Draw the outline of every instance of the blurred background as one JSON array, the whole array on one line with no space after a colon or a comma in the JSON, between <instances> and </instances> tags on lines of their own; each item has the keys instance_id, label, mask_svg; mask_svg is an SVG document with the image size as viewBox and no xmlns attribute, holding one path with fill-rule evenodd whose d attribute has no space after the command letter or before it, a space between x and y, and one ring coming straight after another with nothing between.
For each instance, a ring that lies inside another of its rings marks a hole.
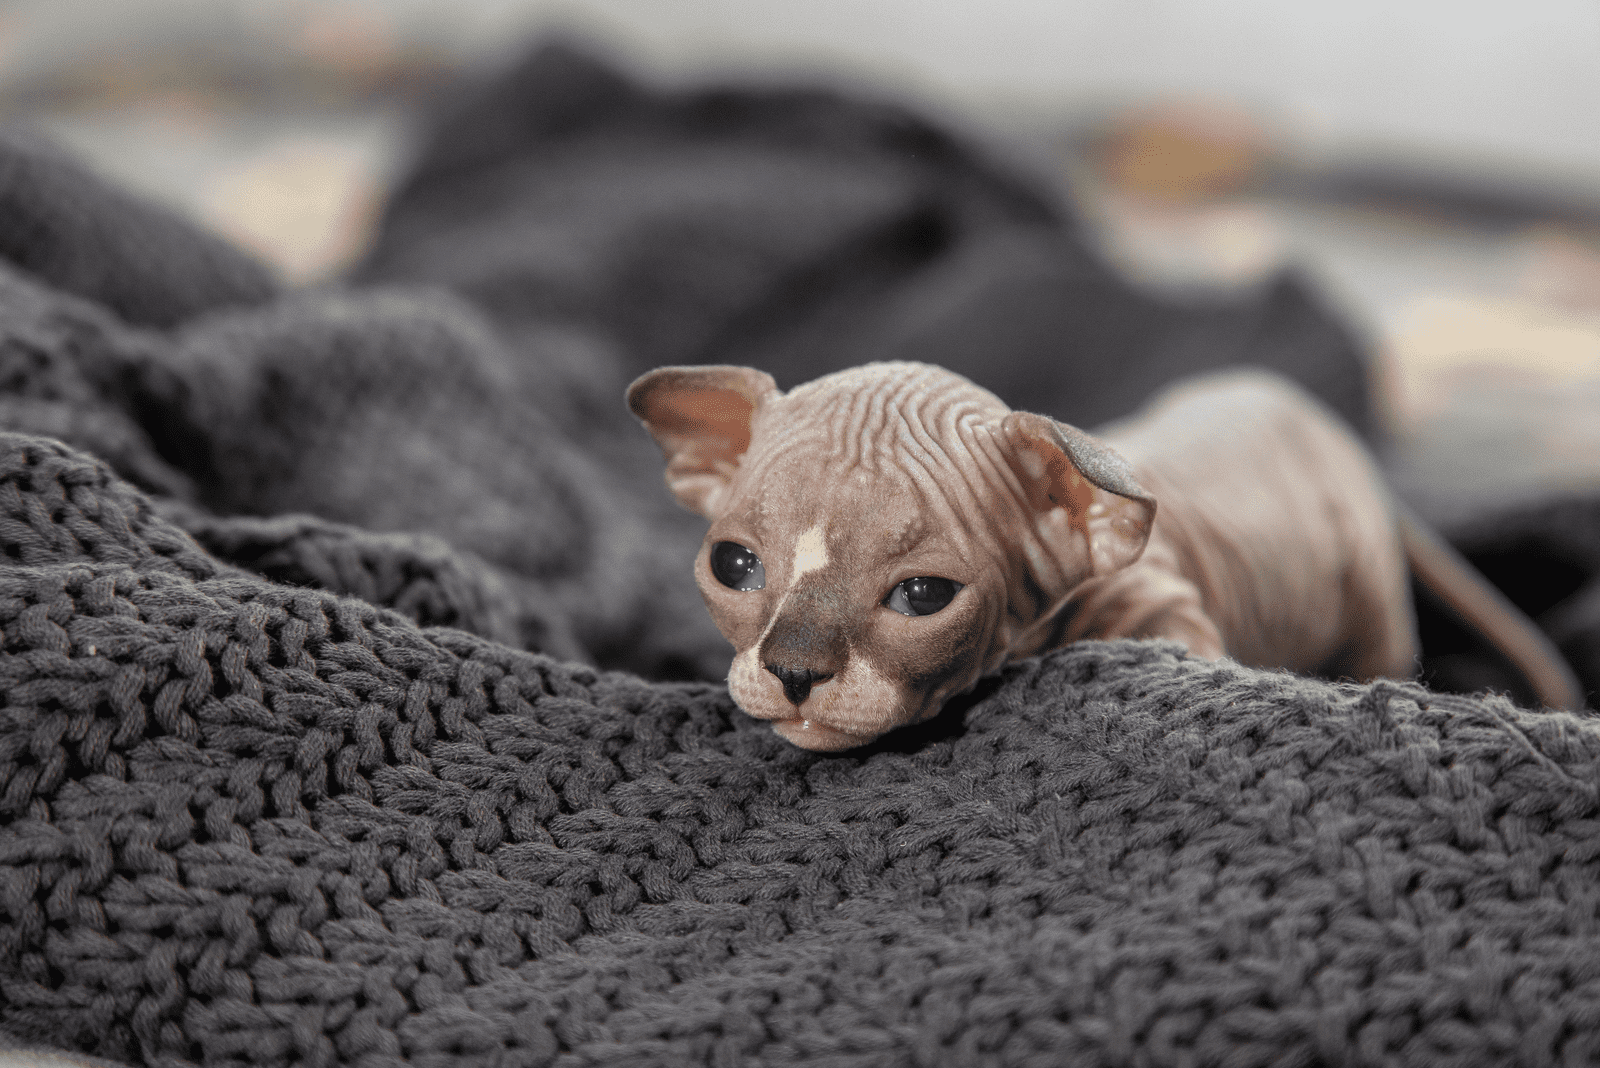
<instances>
[{"instance_id":1,"label":"blurred background","mask_svg":"<svg viewBox=\"0 0 1600 1068\"><path fill-rule=\"evenodd\" d=\"M406 164L413 118L458 71L506 62L542 33L573 35L660 84L720 78L828 82L907 102L1005 154L1071 199L1110 261L1149 287L1194 291L1247 286L1287 263L1299 264L1374 348L1380 405L1395 440L1389 468L1403 494L1440 522L1494 500L1600 486L1600 5L1593 0L1528 0L1515 4L1428 0L1310 5L1271 0L840 0L586 0L452 0L15 0L0 5L0 112L40 124L113 179L199 219L306 285L335 276L361 254L389 182Z\"/></svg>"}]
</instances>

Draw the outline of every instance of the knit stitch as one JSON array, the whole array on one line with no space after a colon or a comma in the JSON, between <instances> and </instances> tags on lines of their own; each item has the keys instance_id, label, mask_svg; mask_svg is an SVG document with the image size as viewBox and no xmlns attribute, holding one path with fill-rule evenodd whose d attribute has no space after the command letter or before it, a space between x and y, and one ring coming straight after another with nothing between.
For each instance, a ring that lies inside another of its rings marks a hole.
<instances>
[{"instance_id":1,"label":"knit stitch","mask_svg":"<svg viewBox=\"0 0 1600 1068\"><path fill-rule=\"evenodd\" d=\"M1578 1065L1600 1055L1600 724L1398 681L1356 686L1195 660L1164 643L1085 643L1009 667L930 721L842 755L798 751L732 705L720 677L728 659L689 573L704 524L670 504L656 451L620 402L631 373L668 360L763 363L789 385L835 362L899 354L959 364L1029 408L1080 422L1120 414L1166 380L1209 367L1249 361L1285 371L1364 426L1365 372L1352 338L1292 277L1235 300L1180 306L1136 291L1096 260L1064 205L909 110L819 89L647 89L570 47L541 50L466 92L433 128L352 285L286 295L242 252L90 175L65 153L0 130L0 1050L20 1043L147 1066L428 1065ZM1591 691L1600 687L1597 500L1580 494L1453 533L1560 640ZM1502 683L1482 650L1441 641L1424 607L1424 676L1440 689Z\"/></svg>"},{"instance_id":2,"label":"knit stitch","mask_svg":"<svg viewBox=\"0 0 1600 1068\"><path fill-rule=\"evenodd\" d=\"M980 696L869 751L830 756L796 750L738 712L718 686L656 683L564 664L335 596L225 571L94 460L35 438L0 443L0 550L15 563L0 576L0 809L10 826L0 842L0 1024L19 1035L149 1064L1129 1064L1579 1064L1600 1051L1600 726L1573 715L1519 711L1500 697L1444 697L1412 684L1340 685L1188 659L1164 643L1087 643L1014 667Z\"/></svg>"}]
</instances>

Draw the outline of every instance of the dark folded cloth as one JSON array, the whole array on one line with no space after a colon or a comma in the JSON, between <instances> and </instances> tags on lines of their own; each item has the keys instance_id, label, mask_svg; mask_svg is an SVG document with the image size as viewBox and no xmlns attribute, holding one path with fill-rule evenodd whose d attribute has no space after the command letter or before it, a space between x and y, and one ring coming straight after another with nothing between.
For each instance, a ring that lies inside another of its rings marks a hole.
<instances>
[{"instance_id":1,"label":"dark folded cloth","mask_svg":"<svg viewBox=\"0 0 1600 1068\"><path fill-rule=\"evenodd\" d=\"M580 449L539 411L537 375L518 378L504 349L477 311L445 293L375 289L285 295L257 306L212 312L168 331L141 327L0 260L1 417L9 429L51 435L101 455L137 485L185 506L172 513L236 562L344 592L381 595L380 603L404 603L429 622L471 623L495 638L665 677L714 677L726 670L725 644L712 626L684 565L701 537L693 519L659 495L643 496L630 476ZM310 563L328 551L330 526L294 520L268 531L261 518L303 514L362 529L338 535L348 547L367 530L358 553L378 583ZM121 204L89 200L79 213L105 212L114 226ZM442 538L422 550L393 534ZM414 586L421 567L432 571L426 595ZM259 549L262 538L276 543L270 559Z\"/></svg>"},{"instance_id":2,"label":"dark folded cloth","mask_svg":"<svg viewBox=\"0 0 1600 1068\"><path fill-rule=\"evenodd\" d=\"M1434 630L1422 684L1346 685L1190 660L1166 644L1088 643L1014 666L927 724L842 756L801 752L738 712L719 683L728 655L693 586L689 564L703 527L664 494L658 453L620 403L629 376L659 362L728 360L766 366L787 383L878 355L932 359L964 370L1021 406L1092 426L1181 375L1241 361L1283 369L1366 427L1364 366L1347 332L1291 277L1237 301L1175 306L1131 289L1088 252L1065 209L983 153L902 108L809 89L653 91L562 45L469 88L433 129L366 265L344 286L287 294L241 252L108 186L28 135L0 134L0 1028L18 1041L143 1064L1175 1063L1581 1063L1595 1054L1600 728L1590 719L1438 691L1499 680L1493 658ZM1559 640L1591 691L1600 687L1597 500L1578 497L1521 506L1448 532Z\"/></svg>"},{"instance_id":3,"label":"dark folded cloth","mask_svg":"<svg viewBox=\"0 0 1600 1068\"><path fill-rule=\"evenodd\" d=\"M1087 427L1127 413L1154 389L1175 378L1228 364L1257 363L1301 381L1364 432L1372 422L1361 353L1346 329L1318 306L1303 284L1288 275L1243 300L1182 305L1143 295L1103 265L1054 196L906 108L819 89L720 87L658 92L635 84L587 54L557 43L534 51L518 65L462 90L432 126L414 170L394 196L361 279L443 283L479 303L511 335L569 324L615 341L622 380L664 363L735 363L762 367L787 387L830 371L880 358L922 359L973 376L1013 405Z\"/></svg>"},{"instance_id":4,"label":"dark folded cloth","mask_svg":"<svg viewBox=\"0 0 1600 1068\"><path fill-rule=\"evenodd\" d=\"M354 599L276 584L220 566L101 463L42 438L0 437L0 618L0 787L1 1024L19 1037L147 1064L1186 1063L1580 1063L1598 1054L1600 725L1569 714L1519 711L1502 698L1441 696L1414 684L1340 685L1188 659L1163 643L1084 643L1017 666L936 720L863 751L831 756L795 749L737 711L719 686L645 683L412 622Z\"/></svg>"},{"instance_id":5,"label":"dark folded cloth","mask_svg":"<svg viewBox=\"0 0 1600 1068\"><path fill-rule=\"evenodd\" d=\"M280 292L276 279L263 265L217 238L191 226L172 213L101 180L44 137L17 126L4 131L0 163L0 257L57 288L96 301L131 323L167 327L216 308L244 306L267 300Z\"/></svg>"}]
</instances>

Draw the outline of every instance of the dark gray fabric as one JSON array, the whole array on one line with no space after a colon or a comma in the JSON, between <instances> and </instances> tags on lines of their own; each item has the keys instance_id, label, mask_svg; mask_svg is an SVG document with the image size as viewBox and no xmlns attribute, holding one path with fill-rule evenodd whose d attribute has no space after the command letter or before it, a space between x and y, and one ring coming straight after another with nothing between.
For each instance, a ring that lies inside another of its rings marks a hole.
<instances>
[{"instance_id":1,"label":"dark gray fabric","mask_svg":"<svg viewBox=\"0 0 1600 1068\"><path fill-rule=\"evenodd\" d=\"M1555 492L1545 499L1484 511L1451 525L1445 532L1464 555L1544 629L1572 666L1594 705L1600 688L1600 494ZM1437 673L1447 677L1452 688L1515 689L1506 665L1491 657L1470 637L1434 615L1424 615L1424 638Z\"/></svg>"},{"instance_id":2,"label":"dark gray fabric","mask_svg":"<svg viewBox=\"0 0 1600 1068\"><path fill-rule=\"evenodd\" d=\"M1404 683L1357 687L1187 660L1163 644L1086 644L1010 668L928 724L843 756L803 753L736 711L719 683L728 655L692 585L689 563L704 525L669 502L656 450L620 402L632 370L666 359L763 359L791 382L866 353L939 358L1023 393L1018 405L1069 419L1120 413L1165 379L1240 359L1285 367L1358 419L1366 398L1358 350L1296 281L1228 306L1173 308L1133 291L1082 250L1065 209L910 112L810 90L651 92L570 49L545 50L461 97L392 209L373 261L345 288L278 294L244 255L90 177L63 155L0 136L0 184L12 173L0 250L0 1029L20 1041L140 1064L1384 1064L1587 1063L1600 1043L1599 726ZM1600 686L1593 501L1573 498L1453 532L1561 641L1591 689ZM1439 688L1499 677L1481 650L1447 645L1424 660Z\"/></svg>"},{"instance_id":3,"label":"dark gray fabric","mask_svg":"<svg viewBox=\"0 0 1600 1068\"><path fill-rule=\"evenodd\" d=\"M186 225L173 213L125 192L93 175L44 137L22 126L0 127L0 256L60 289L104 304L125 320L142 325L169 326L212 309L255 304L277 294L279 287L270 270L220 239Z\"/></svg>"},{"instance_id":4,"label":"dark gray fabric","mask_svg":"<svg viewBox=\"0 0 1600 1068\"><path fill-rule=\"evenodd\" d=\"M0 761L3 1024L17 1034L143 1063L582 1064L1580 1064L1600 1053L1600 822L1600 729L1591 719L1518 710L1503 699L1443 697L1411 684L1339 685L1185 659L1161 643L1086 643L1010 669L986 694L869 751L831 757L799 751L736 712L719 686L651 684L509 649L452 629L426 630L361 602L224 572L101 464L43 440L6 436L0 447L0 625L6 644Z\"/></svg>"},{"instance_id":5,"label":"dark gray fabric","mask_svg":"<svg viewBox=\"0 0 1600 1068\"><path fill-rule=\"evenodd\" d=\"M0 417L8 429L52 435L104 457L129 478L185 507L170 512L242 566L401 606L425 622L452 622L516 644L665 677L716 677L727 669L726 644L712 626L685 567L700 539L699 521L673 507L654 472L646 489L579 450L527 399L537 380L516 381L498 342L474 310L443 294L374 290L296 295L257 308L202 317L175 332L137 329L83 300L50 289L0 260L0 364L7 388L0 396ZM373 531L360 550L377 587L345 568L328 568L329 521ZM300 515L268 534L259 516ZM429 534L444 542L419 549L404 539Z\"/></svg>"},{"instance_id":6,"label":"dark gray fabric","mask_svg":"<svg viewBox=\"0 0 1600 1068\"><path fill-rule=\"evenodd\" d=\"M1240 300L1181 305L1143 295L1106 268L1080 235L1068 209L1036 183L903 106L854 98L823 88L717 86L671 91L646 88L570 45L553 44L462 90L432 123L414 172L393 197L361 279L445 284L480 304L511 339L559 322L612 340L623 381L665 363L736 363L769 370L782 388L873 359L920 359L975 377L1011 404L1087 428L1124 414L1165 381L1228 363L1269 366L1305 384L1356 427L1369 432L1371 416L1361 352L1347 329L1320 308L1301 281L1287 276Z\"/></svg>"}]
</instances>

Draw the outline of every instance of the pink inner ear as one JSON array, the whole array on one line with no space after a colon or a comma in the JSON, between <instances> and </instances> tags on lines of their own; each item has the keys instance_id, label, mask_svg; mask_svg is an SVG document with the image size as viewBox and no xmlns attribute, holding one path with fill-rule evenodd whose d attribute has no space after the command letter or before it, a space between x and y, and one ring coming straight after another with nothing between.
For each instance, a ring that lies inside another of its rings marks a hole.
<instances>
[{"instance_id":1,"label":"pink inner ear","mask_svg":"<svg viewBox=\"0 0 1600 1068\"><path fill-rule=\"evenodd\" d=\"M694 438L715 446L704 451L717 459L730 460L747 451L750 441L750 420L754 406L751 401L736 391L707 389L683 393L666 400L662 405L665 418L659 421L661 429L673 434Z\"/></svg>"},{"instance_id":2,"label":"pink inner ear","mask_svg":"<svg viewBox=\"0 0 1600 1068\"><path fill-rule=\"evenodd\" d=\"M1058 558L1054 562L1063 577L1084 564L1090 574L1108 574L1134 563L1143 552L1155 513L1155 500L1138 484L1125 461L1104 444L1074 429L1032 413L1008 413L1002 425L1011 449L1012 463L1022 481L1048 547L1063 552L1080 544L1088 550L1088 560ZM1082 540L1069 536L1062 524L1080 534ZM1065 514L1052 512L1059 507Z\"/></svg>"},{"instance_id":3,"label":"pink inner ear","mask_svg":"<svg viewBox=\"0 0 1600 1068\"><path fill-rule=\"evenodd\" d=\"M1045 429L1049 424L1042 417L1016 412L1008 414L1002 426L1011 448L1011 461L1021 477L1030 506L1041 514L1055 507L1065 508L1074 515L1082 515L1094 499L1093 488L1080 473L1052 434Z\"/></svg>"},{"instance_id":4,"label":"pink inner ear","mask_svg":"<svg viewBox=\"0 0 1600 1068\"><path fill-rule=\"evenodd\" d=\"M682 505L709 518L715 518L728 484L752 440L751 422L758 407L778 391L769 374L748 367L664 367L643 375L628 388L627 403L655 439L666 457L666 485Z\"/></svg>"}]
</instances>

